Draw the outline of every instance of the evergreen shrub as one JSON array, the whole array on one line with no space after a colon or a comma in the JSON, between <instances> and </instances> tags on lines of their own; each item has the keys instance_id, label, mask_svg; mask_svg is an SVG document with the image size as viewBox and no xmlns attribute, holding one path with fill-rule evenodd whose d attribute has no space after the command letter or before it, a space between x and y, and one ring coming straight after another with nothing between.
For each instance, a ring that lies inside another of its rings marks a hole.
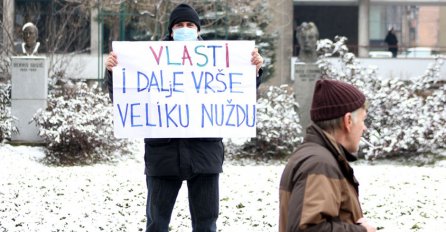
<instances>
[{"instance_id":1,"label":"evergreen shrub","mask_svg":"<svg viewBox=\"0 0 446 232\"><path fill-rule=\"evenodd\" d=\"M286 85L279 86L270 86L267 90L260 93L257 102L257 136L247 141L239 147L234 148L235 144L227 143L226 146L232 146L227 149L227 154L234 158L250 158L258 160L263 160L284 158L292 153L302 139L302 129L299 123L298 108L298 104L294 98L292 89Z\"/></svg>"},{"instance_id":2,"label":"evergreen shrub","mask_svg":"<svg viewBox=\"0 0 446 232\"><path fill-rule=\"evenodd\" d=\"M13 122L14 118L11 115L11 99L10 101L11 93L11 85L9 84L0 83L0 123L1 121L0 128L0 142L4 141L6 139L10 139L12 134L13 133L17 133L18 129L14 126L13 127Z\"/></svg>"},{"instance_id":3,"label":"evergreen shrub","mask_svg":"<svg viewBox=\"0 0 446 232\"><path fill-rule=\"evenodd\" d=\"M49 95L47 108L37 113L34 117L35 122L40 128L40 134L47 146L46 159L49 163L65 165L82 164L87 164L104 161L110 161L117 157L116 154L125 154L130 152L129 146L132 141L115 138L113 134L113 115L111 102L106 94L96 87L90 88L84 83L80 82L74 85L66 84L57 90L53 90Z\"/></svg>"},{"instance_id":4,"label":"evergreen shrub","mask_svg":"<svg viewBox=\"0 0 446 232\"><path fill-rule=\"evenodd\" d=\"M335 79L340 79L355 85L364 92L369 102L367 129L363 137L373 145L363 148L366 158L374 158L400 156L409 156L430 153L446 148L446 82L440 78L440 70L443 63L443 57L437 57L427 69L424 75L406 80L391 79L387 77L378 77L374 68L365 68L357 61L355 55L349 52L345 45L346 37L337 37L334 42L327 40L321 40L318 45L323 58L319 64L323 73ZM335 54L339 55L341 65L338 69L325 58Z\"/></svg>"}]
</instances>

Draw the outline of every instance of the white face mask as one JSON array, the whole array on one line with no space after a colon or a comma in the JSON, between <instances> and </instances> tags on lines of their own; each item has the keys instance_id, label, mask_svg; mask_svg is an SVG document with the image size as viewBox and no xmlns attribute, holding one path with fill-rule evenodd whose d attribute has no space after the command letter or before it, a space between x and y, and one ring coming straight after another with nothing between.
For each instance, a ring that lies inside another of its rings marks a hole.
<instances>
[{"instance_id":1,"label":"white face mask","mask_svg":"<svg viewBox=\"0 0 446 232\"><path fill-rule=\"evenodd\" d=\"M185 27L181 28L175 29L173 31L173 37L174 41L196 41L198 36L198 32L196 28L190 28Z\"/></svg>"}]
</instances>

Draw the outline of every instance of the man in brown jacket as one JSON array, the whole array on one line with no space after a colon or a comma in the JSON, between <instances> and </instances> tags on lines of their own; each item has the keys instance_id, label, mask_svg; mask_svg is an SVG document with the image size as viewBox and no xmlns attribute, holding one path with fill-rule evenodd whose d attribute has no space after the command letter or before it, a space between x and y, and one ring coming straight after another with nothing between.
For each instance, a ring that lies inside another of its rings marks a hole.
<instances>
[{"instance_id":1,"label":"man in brown jacket","mask_svg":"<svg viewBox=\"0 0 446 232\"><path fill-rule=\"evenodd\" d=\"M335 80L322 79L316 82L310 116L314 123L309 127L303 143L289 160L282 175L280 185L280 205L279 232L312 231L316 232L331 231L350 231L373 232L377 230L363 218L363 214L358 197L358 183L348 162L356 160L356 155L361 137L366 128L364 121L366 117L367 104L364 94L351 84Z\"/></svg>"}]
</instances>

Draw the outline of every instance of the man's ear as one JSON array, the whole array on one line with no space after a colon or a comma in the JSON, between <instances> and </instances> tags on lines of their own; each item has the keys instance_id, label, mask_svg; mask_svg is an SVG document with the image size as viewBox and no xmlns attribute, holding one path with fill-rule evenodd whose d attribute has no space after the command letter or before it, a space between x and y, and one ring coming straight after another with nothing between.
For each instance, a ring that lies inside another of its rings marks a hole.
<instances>
[{"instance_id":1,"label":"man's ear","mask_svg":"<svg viewBox=\"0 0 446 232\"><path fill-rule=\"evenodd\" d=\"M352 127L353 122L353 118L352 118L353 116L351 112L346 113L343 117L343 128L346 132L350 132Z\"/></svg>"}]
</instances>

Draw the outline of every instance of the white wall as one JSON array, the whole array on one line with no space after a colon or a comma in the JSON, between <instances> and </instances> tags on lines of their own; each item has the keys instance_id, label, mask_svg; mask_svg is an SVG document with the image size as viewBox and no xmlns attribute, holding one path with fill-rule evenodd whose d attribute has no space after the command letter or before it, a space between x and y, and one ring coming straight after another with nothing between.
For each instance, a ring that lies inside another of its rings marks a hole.
<instances>
[{"instance_id":1,"label":"white wall","mask_svg":"<svg viewBox=\"0 0 446 232\"><path fill-rule=\"evenodd\" d=\"M357 59L363 67L377 67L377 78L395 78L405 80L411 79L415 79L423 75L427 70L429 66L433 64L435 60L432 58L369 58L359 58ZM444 63L440 70L440 75L442 79L446 80L446 66Z\"/></svg>"},{"instance_id":2,"label":"white wall","mask_svg":"<svg viewBox=\"0 0 446 232\"><path fill-rule=\"evenodd\" d=\"M377 67L377 78L395 78L405 80L418 78L426 72L428 67L434 63L434 58L356 58L362 67ZM446 64L442 64L440 71L440 79L446 80ZM339 58L329 58L328 60L333 64L335 68L340 69L340 63ZM292 78L294 78L294 73L292 70ZM291 59L294 60L295 56Z\"/></svg>"},{"instance_id":3,"label":"white wall","mask_svg":"<svg viewBox=\"0 0 446 232\"><path fill-rule=\"evenodd\" d=\"M105 60L108 54L104 54L100 59L97 55L85 54L70 55L62 54L56 54L53 58L54 67L65 71L65 77L73 79L94 79L103 78L103 75L105 67ZM49 71L49 76L52 76L56 70L53 69ZM47 59L49 69L51 60Z\"/></svg>"}]
</instances>

